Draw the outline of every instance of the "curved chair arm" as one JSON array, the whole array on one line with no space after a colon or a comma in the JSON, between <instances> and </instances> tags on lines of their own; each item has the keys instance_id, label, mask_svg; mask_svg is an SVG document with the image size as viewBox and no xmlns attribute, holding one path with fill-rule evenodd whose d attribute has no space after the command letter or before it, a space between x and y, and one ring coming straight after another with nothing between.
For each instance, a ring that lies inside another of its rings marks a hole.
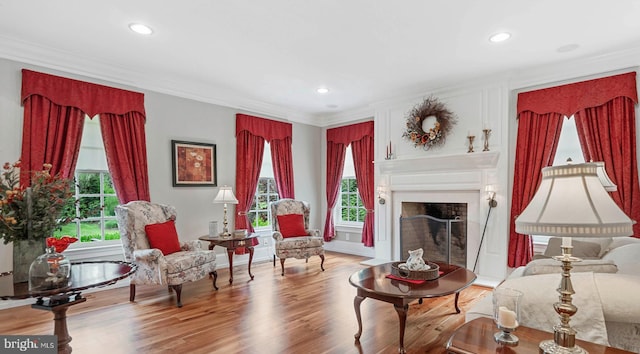
<instances>
[{"instance_id":1,"label":"curved chair arm","mask_svg":"<svg viewBox=\"0 0 640 354\"><path fill-rule=\"evenodd\" d=\"M157 263L159 258L164 258L163 253L158 249L153 248L151 249L142 249L133 251L134 263Z\"/></svg>"},{"instance_id":2,"label":"curved chair arm","mask_svg":"<svg viewBox=\"0 0 640 354\"><path fill-rule=\"evenodd\" d=\"M184 251L193 251L202 250L202 248L201 244L199 240L188 240L190 241L181 242L181 250Z\"/></svg>"},{"instance_id":3,"label":"curved chair arm","mask_svg":"<svg viewBox=\"0 0 640 354\"><path fill-rule=\"evenodd\" d=\"M278 231L274 231L273 233L273 237L276 241L280 241L284 240L284 238L280 232Z\"/></svg>"},{"instance_id":4,"label":"curved chair arm","mask_svg":"<svg viewBox=\"0 0 640 354\"><path fill-rule=\"evenodd\" d=\"M320 232L318 229L307 229L306 231L309 236L319 236Z\"/></svg>"},{"instance_id":5,"label":"curved chair arm","mask_svg":"<svg viewBox=\"0 0 640 354\"><path fill-rule=\"evenodd\" d=\"M162 252L158 249L145 249L143 250L137 250L133 252L134 261L138 268L132 277L132 281L138 284L166 284L166 276L167 262Z\"/></svg>"}]
</instances>

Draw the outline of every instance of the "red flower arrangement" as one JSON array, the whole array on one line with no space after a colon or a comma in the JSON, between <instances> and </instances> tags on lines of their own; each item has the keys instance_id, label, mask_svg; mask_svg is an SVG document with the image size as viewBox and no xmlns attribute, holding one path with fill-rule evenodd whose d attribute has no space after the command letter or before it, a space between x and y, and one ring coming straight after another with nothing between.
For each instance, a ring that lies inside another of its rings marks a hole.
<instances>
[{"instance_id":1,"label":"red flower arrangement","mask_svg":"<svg viewBox=\"0 0 640 354\"><path fill-rule=\"evenodd\" d=\"M70 244L76 242L78 239L74 237L67 236L65 235L60 238L50 237L46 239L46 244L48 248L50 247L54 247L56 252L58 253L62 253Z\"/></svg>"}]
</instances>

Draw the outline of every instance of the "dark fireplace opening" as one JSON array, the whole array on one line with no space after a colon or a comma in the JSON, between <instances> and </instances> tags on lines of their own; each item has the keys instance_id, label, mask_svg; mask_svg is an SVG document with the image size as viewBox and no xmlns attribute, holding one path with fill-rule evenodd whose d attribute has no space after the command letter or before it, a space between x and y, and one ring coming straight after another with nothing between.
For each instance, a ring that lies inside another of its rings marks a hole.
<instances>
[{"instance_id":1,"label":"dark fireplace opening","mask_svg":"<svg viewBox=\"0 0 640 354\"><path fill-rule=\"evenodd\" d=\"M406 260L409 256L408 251L420 248L424 250L423 257L429 261L439 261L466 267L467 257L467 203L435 203L413 202L401 202L400 239L401 259Z\"/></svg>"}]
</instances>

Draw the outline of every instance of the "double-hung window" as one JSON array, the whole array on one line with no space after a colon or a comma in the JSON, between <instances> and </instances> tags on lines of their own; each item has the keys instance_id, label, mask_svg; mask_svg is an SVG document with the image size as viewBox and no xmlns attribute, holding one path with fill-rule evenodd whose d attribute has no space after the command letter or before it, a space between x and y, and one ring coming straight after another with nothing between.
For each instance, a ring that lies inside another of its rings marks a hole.
<instances>
[{"instance_id":1,"label":"double-hung window","mask_svg":"<svg viewBox=\"0 0 640 354\"><path fill-rule=\"evenodd\" d=\"M350 144L346 149L343 173L336 209L334 208L337 215L333 215L337 226L341 226L362 227L366 214L366 210L359 195L353 159Z\"/></svg>"},{"instance_id":2,"label":"double-hung window","mask_svg":"<svg viewBox=\"0 0 640 354\"><path fill-rule=\"evenodd\" d=\"M265 143L265 146L258 184L255 193L254 200L248 213L248 218L255 231L270 230L271 226L271 214L270 203L279 200L279 196L277 190L273 170L269 143Z\"/></svg>"}]
</instances>

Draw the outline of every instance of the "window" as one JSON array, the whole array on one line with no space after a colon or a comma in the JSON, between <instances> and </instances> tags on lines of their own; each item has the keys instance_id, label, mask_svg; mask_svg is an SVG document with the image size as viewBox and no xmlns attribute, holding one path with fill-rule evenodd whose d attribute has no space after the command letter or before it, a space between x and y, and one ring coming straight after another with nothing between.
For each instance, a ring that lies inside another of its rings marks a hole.
<instances>
[{"instance_id":1,"label":"window","mask_svg":"<svg viewBox=\"0 0 640 354\"><path fill-rule=\"evenodd\" d=\"M342 179L341 183L340 198L341 201L340 206L341 221L346 222L356 222L363 223L366 215L366 211L360 198L357 186L357 182L355 177L347 177Z\"/></svg>"},{"instance_id":2,"label":"window","mask_svg":"<svg viewBox=\"0 0 640 354\"><path fill-rule=\"evenodd\" d=\"M248 213L248 217L251 224L255 230L266 229L270 229L271 225L271 214L270 203L279 200L279 196L277 191L276 184L273 172L270 148L269 144L265 142L265 146L258 184L255 193L254 200Z\"/></svg>"},{"instance_id":3,"label":"window","mask_svg":"<svg viewBox=\"0 0 640 354\"><path fill-rule=\"evenodd\" d=\"M92 120L86 117L78 160L75 173L75 202L68 205L63 216L74 220L55 233L55 235L68 235L79 238L79 242L72 244L72 247L80 247L96 242L119 240L120 236L115 215L115 207L119 204L107 166L105 153L99 125L99 117L97 116Z\"/></svg>"},{"instance_id":4,"label":"window","mask_svg":"<svg viewBox=\"0 0 640 354\"><path fill-rule=\"evenodd\" d=\"M334 218L337 220L337 224L347 225L351 224L352 225L356 224L362 227L366 214L366 210L364 207L358 191L352 154L350 144L346 150L343 174L339 196L338 204L340 207L336 208L338 215Z\"/></svg>"}]
</instances>

